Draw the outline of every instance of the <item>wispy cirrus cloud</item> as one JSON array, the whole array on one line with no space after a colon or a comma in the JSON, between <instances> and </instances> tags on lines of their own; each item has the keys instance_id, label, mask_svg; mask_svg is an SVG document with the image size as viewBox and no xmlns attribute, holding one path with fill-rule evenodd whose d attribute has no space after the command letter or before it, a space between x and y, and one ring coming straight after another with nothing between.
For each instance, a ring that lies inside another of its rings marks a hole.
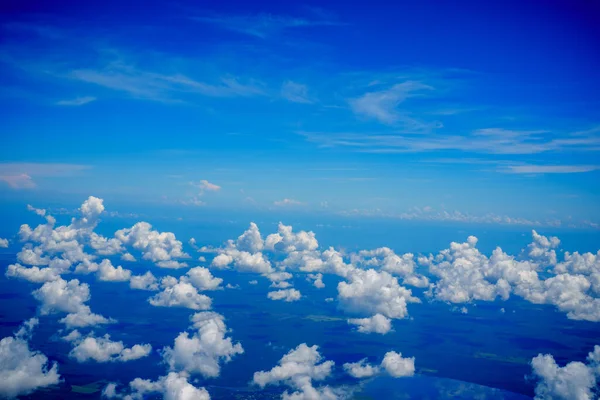
<instances>
[{"instance_id":1,"label":"wispy cirrus cloud","mask_svg":"<svg viewBox=\"0 0 600 400\"><path fill-rule=\"evenodd\" d=\"M67 100L63 100L56 102L56 105L65 106L81 106L92 102L96 100L96 97L90 96L86 96L84 97L79 97L72 99Z\"/></svg>"},{"instance_id":2,"label":"wispy cirrus cloud","mask_svg":"<svg viewBox=\"0 0 600 400\"><path fill-rule=\"evenodd\" d=\"M600 165L509 165L498 170L501 172L516 174L562 174L583 173L600 170Z\"/></svg>"},{"instance_id":3,"label":"wispy cirrus cloud","mask_svg":"<svg viewBox=\"0 0 600 400\"><path fill-rule=\"evenodd\" d=\"M278 207L295 206L299 206L305 204L301 202L293 199L288 198L284 198L284 199L279 201L275 201L273 204Z\"/></svg>"},{"instance_id":4,"label":"wispy cirrus cloud","mask_svg":"<svg viewBox=\"0 0 600 400\"><path fill-rule=\"evenodd\" d=\"M308 93L308 88L306 85L298 83L291 81L287 81L283 83L281 90L281 96L285 99L291 102L309 104L313 102Z\"/></svg>"},{"instance_id":5,"label":"wispy cirrus cloud","mask_svg":"<svg viewBox=\"0 0 600 400\"><path fill-rule=\"evenodd\" d=\"M250 96L265 95L264 91L257 82L243 83L236 78L230 77L220 78L217 83L207 83L199 81L179 73L167 74L141 69L135 66L118 62L114 62L101 69L74 69L66 75L72 79L93 84L109 89L124 92L135 98L166 102L180 102L182 95L200 95L212 97L234 97L239 96L246 97Z\"/></svg>"},{"instance_id":6,"label":"wispy cirrus cloud","mask_svg":"<svg viewBox=\"0 0 600 400\"><path fill-rule=\"evenodd\" d=\"M395 84L388 89L368 92L358 97L350 99L349 103L352 110L357 115L378 120L379 122L390 125L400 122L408 117L397 107L402 103L411 97L422 95L424 91L428 91L433 90L433 87L417 81L409 81Z\"/></svg>"},{"instance_id":7,"label":"wispy cirrus cloud","mask_svg":"<svg viewBox=\"0 0 600 400\"><path fill-rule=\"evenodd\" d=\"M510 130L498 128L491 128L477 130L465 135L407 135L384 132L368 133L357 133L353 132L345 133L309 132L303 131L297 132L309 141L324 147L345 147L358 152L375 153L413 153L452 150L468 153L517 155L534 154L556 151L568 151L589 152L600 151L600 136L594 133L581 136L570 134L557 137L544 130L526 131Z\"/></svg>"},{"instance_id":8,"label":"wispy cirrus cloud","mask_svg":"<svg viewBox=\"0 0 600 400\"><path fill-rule=\"evenodd\" d=\"M285 30L303 28L343 25L340 22L332 18L306 18L264 13L250 15L232 15L210 16L191 17L192 20L199 22L213 25L223 29L228 30L263 39L281 32Z\"/></svg>"}]
</instances>

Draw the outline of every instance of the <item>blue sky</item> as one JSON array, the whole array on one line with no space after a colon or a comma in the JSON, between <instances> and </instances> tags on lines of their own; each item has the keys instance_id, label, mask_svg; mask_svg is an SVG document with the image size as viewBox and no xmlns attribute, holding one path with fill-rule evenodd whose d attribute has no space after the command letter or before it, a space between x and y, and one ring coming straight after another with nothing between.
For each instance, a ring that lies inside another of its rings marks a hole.
<instances>
[{"instance_id":1,"label":"blue sky","mask_svg":"<svg viewBox=\"0 0 600 400\"><path fill-rule=\"evenodd\" d=\"M183 215L209 209L259 211L269 210L428 219L592 227L600 221L600 119L599 76L600 6L585 1L507 2L372 2L350 6L345 2L279 4L275 2L223 2L217 4L148 2L125 10L121 1L91 5L65 1L58 4L9 2L2 5L0 36L0 106L4 110L0 126L0 194L3 204L67 202L77 205L90 194L104 198L116 207L143 203L153 207L179 207Z\"/></svg>"}]
</instances>

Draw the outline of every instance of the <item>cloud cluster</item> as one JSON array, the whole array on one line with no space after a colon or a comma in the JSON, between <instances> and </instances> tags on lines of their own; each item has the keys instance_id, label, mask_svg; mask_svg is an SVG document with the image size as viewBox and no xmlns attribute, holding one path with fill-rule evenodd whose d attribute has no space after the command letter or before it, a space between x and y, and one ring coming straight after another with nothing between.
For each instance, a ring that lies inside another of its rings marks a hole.
<instances>
[{"instance_id":1,"label":"cloud cluster","mask_svg":"<svg viewBox=\"0 0 600 400\"><path fill-rule=\"evenodd\" d=\"M138 378L134 379L129 385L129 393L118 393L116 383L109 383L102 392L102 396L109 399L141 400L151 395L161 395L164 400L210 400L210 394L203 388L198 388L188 382L188 377L184 374L179 374L172 372L167 375L161 377L154 381Z\"/></svg>"},{"instance_id":2,"label":"cloud cluster","mask_svg":"<svg viewBox=\"0 0 600 400\"><path fill-rule=\"evenodd\" d=\"M358 331L362 333L374 333L385 334L391 331L392 328L391 323L391 319L386 317L381 314L376 314L371 317L367 318L348 319L348 323L354 325L358 325Z\"/></svg>"},{"instance_id":3,"label":"cloud cluster","mask_svg":"<svg viewBox=\"0 0 600 400\"><path fill-rule=\"evenodd\" d=\"M396 378L413 376L415 371L415 358L404 358L401 353L391 351L386 353L380 365L374 366L368 363L366 358L354 363L345 363L343 366L348 374L355 378L365 378L375 376L382 372L384 372L391 376Z\"/></svg>"},{"instance_id":4,"label":"cloud cluster","mask_svg":"<svg viewBox=\"0 0 600 400\"><path fill-rule=\"evenodd\" d=\"M28 341L31 335L31 330L37 325L38 321L35 317L24 323L20 330L13 337L6 337L0 340L0 397L13 398L20 396L28 395L38 389L59 383L60 379L57 362L50 365L47 357L41 353L30 349Z\"/></svg>"},{"instance_id":5,"label":"cloud cluster","mask_svg":"<svg viewBox=\"0 0 600 400\"><path fill-rule=\"evenodd\" d=\"M31 294L41 303L40 310L40 314L45 315L57 312L67 313L67 316L60 320L63 323L69 328L93 326L99 324L108 324L116 321L91 312L90 307L84 303L90 299L90 294L89 285L85 283L81 283L76 279L68 281L60 278L59 279L44 283L42 287L36 290Z\"/></svg>"},{"instance_id":6,"label":"cloud cluster","mask_svg":"<svg viewBox=\"0 0 600 400\"><path fill-rule=\"evenodd\" d=\"M586 363L576 361L570 362L562 367L557 364L552 355L548 354L540 354L532 359L531 363L534 375L538 381L535 388L536 400L550 399L563 400L573 399L580 400L591 400L595 398L594 391L597 382L600 378L600 346L595 346L593 351L588 355Z\"/></svg>"},{"instance_id":7,"label":"cloud cluster","mask_svg":"<svg viewBox=\"0 0 600 400\"><path fill-rule=\"evenodd\" d=\"M73 343L73 348L69 354L70 357L74 358L81 363L89 361L94 361L99 363L112 362L124 362L134 360L148 356L152 349L151 344L136 344L130 348L126 348L122 341L114 341L110 340L110 336L107 334L102 337L96 337L89 335L83 338L78 331L74 330L67 336L64 339Z\"/></svg>"},{"instance_id":8,"label":"cloud cluster","mask_svg":"<svg viewBox=\"0 0 600 400\"><path fill-rule=\"evenodd\" d=\"M296 391L290 394L286 391L283 395L282 399L303 399L326 400L339 398L334 389L327 386L316 388L312 385L312 381L321 381L327 378L331 373L334 363L333 361L323 361L322 357L318 351L318 346L307 346L304 342L282 357L277 366L268 371L259 371L254 373L253 383L262 388L270 384L277 384L284 383Z\"/></svg>"},{"instance_id":9,"label":"cloud cluster","mask_svg":"<svg viewBox=\"0 0 600 400\"><path fill-rule=\"evenodd\" d=\"M192 326L195 331L191 336L188 332L181 332L175 340L173 347L166 347L163 351L163 357L171 371L183 372L191 374L197 373L205 377L218 377L220 373L220 362L230 362L233 356L244 352L240 343L233 344L231 338L225 337L227 330L223 316L214 312L203 312L194 314L191 318Z\"/></svg>"},{"instance_id":10,"label":"cloud cluster","mask_svg":"<svg viewBox=\"0 0 600 400\"><path fill-rule=\"evenodd\" d=\"M561 311L566 313L568 318L579 320L600 321L600 257L596 254L565 253L563 261L558 262L555 250L560 243L557 237L547 238L532 231L533 241L518 258L507 254L497 247L489 258L476 248L477 238L471 235L465 243L451 243L450 248L442 251L436 256L420 257L419 262L423 265L427 265L431 274L437 278L430 287L429 295L436 299L454 303L464 303L476 300L492 301L498 298L505 300L513 293L532 303L554 305Z\"/></svg>"}]
</instances>

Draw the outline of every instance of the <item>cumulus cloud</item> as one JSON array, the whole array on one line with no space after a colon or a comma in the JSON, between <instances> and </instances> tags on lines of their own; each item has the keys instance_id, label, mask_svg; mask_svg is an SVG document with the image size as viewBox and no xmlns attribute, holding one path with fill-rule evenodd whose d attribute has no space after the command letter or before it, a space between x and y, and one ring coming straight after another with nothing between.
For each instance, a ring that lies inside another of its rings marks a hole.
<instances>
[{"instance_id":1,"label":"cumulus cloud","mask_svg":"<svg viewBox=\"0 0 600 400\"><path fill-rule=\"evenodd\" d=\"M68 355L81 363L89 361L94 361L99 363L112 362L124 362L134 360L148 356L152 349L151 344L136 344L130 348L126 348L122 341L112 341L107 333L104 337L95 337L91 335L84 338L76 331L72 331L64 340L74 341L74 347Z\"/></svg>"},{"instance_id":2,"label":"cumulus cloud","mask_svg":"<svg viewBox=\"0 0 600 400\"><path fill-rule=\"evenodd\" d=\"M263 388L267 385L284 383L296 391L292 393L285 392L282 398L287 399L337 399L338 397L333 389L326 386L319 388L313 388L312 381L321 381L327 378L331 373L334 363L333 361L324 361L318 350L318 346L307 346L304 342L297 347L284 355L277 365L269 371L259 371L254 373L253 382Z\"/></svg>"},{"instance_id":3,"label":"cumulus cloud","mask_svg":"<svg viewBox=\"0 0 600 400\"><path fill-rule=\"evenodd\" d=\"M313 284L316 288L321 289L325 287L325 285L322 279L323 279L323 274L319 273L317 274L308 274L307 277L308 280L312 280L313 282Z\"/></svg>"},{"instance_id":4,"label":"cumulus cloud","mask_svg":"<svg viewBox=\"0 0 600 400\"><path fill-rule=\"evenodd\" d=\"M203 267L196 267L191 269L187 273L187 280L196 288L201 291L222 289L221 285L224 279L214 277L208 269Z\"/></svg>"},{"instance_id":5,"label":"cumulus cloud","mask_svg":"<svg viewBox=\"0 0 600 400\"><path fill-rule=\"evenodd\" d=\"M32 329L37 325L38 321L35 317L24 323L20 330L13 336L4 338L0 340L0 397L13 398L30 394L38 389L52 385L58 384L60 380L57 363L50 364L47 357L43 354L37 351L30 349L28 339L30 338Z\"/></svg>"},{"instance_id":6,"label":"cumulus cloud","mask_svg":"<svg viewBox=\"0 0 600 400\"><path fill-rule=\"evenodd\" d=\"M120 266L114 267L109 259L104 259L98 266L97 278L101 281L121 281L119 282L128 281L131 279L132 272L130 270L124 269Z\"/></svg>"},{"instance_id":7,"label":"cumulus cloud","mask_svg":"<svg viewBox=\"0 0 600 400\"><path fill-rule=\"evenodd\" d=\"M48 267L44 268L34 267L26 267L18 263L9 265L5 274L9 278L14 278L26 280L30 282L36 283L40 283L57 280L60 276L56 269Z\"/></svg>"},{"instance_id":8,"label":"cumulus cloud","mask_svg":"<svg viewBox=\"0 0 600 400\"><path fill-rule=\"evenodd\" d=\"M40 313L45 315L56 312L60 312L69 313L60 321L70 328L91 326L99 324L107 324L115 321L93 313L85 303L90 299L90 293L89 286L74 279L67 282L61 278L59 279L45 283L42 287L36 290L32 293L34 297L41 302Z\"/></svg>"},{"instance_id":9,"label":"cumulus cloud","mask_svg":"<svg viewBox=\"0 0 600 400\"><path fill-rule=\"evenodd\" d=\"M413 376L415 371L414 363L416 358L403 358L401 354L391 351L386 353L380 365L378 366L374 366L368 363L366 358L354 363L345 363L343 366L348 374L356 378L364 378L371 377L380 373L380 372L384 372L393 377L397 378Z\"/></svg>"},{"instance_id":10,"label":"cumulus cloud","mask_svg":"<svg viewBox=\"0 0 600 400\"><path fill-rule=\"evenodd\" d=\"M300 291L293 289L286 289L274 291L268 293L268 298L272 300L282 300L286 302L291 302L300 300L301 296Z\"/></svg>"},{"instance_id":11,"label":"cumulus cloud","mask_svg":"<svg viewBox=\"0 0 600 400\"><path fill-rule=\"evenodd\" d=\"M188 264L175 260L181 258L189 258L189 255L184 252L182 242L176 239L176 236L170 232L160 232L152 229L152 226L146 222L138 222L130 228L122 229L115 232L115 236L119 241L125 245L131 246L135 249L142 252L142 258L154 262L157 266L165 268L179 268L186 267Z\"/></svg>"},{"instance_id":12,"label":"cumulus cloud","mask_svg":"<svg viewBox=\"0 0 600 400\"><path fill-rule=\"evenodd\" d=\"M364 378L371 377L378 374L380 370L379 366L374 366L368 363L366 358L354 363L345 363L343 366L345 371L350 375L355 378Z\"/></svg>"},{"instance_id":13,"label":"cumulus cloud","mask_svg":"<svg viewBox=\"0 0 600 400\"><path fill-rule=\"evenodd\" d=\"M589 353L588 357L587 364L577 361L570 362L562 367L557 364L552 355L546 354L540 354L532 359L531 363L534 375L538 380L535 390L536 400L549 399L563 399L590 400L594 399L593 390L600 375L600 346L595 346L593 352Z\"/></svg>"},{"instance_id":14,"label":"cumulus cloud","mask_svg":"<svg viewBox=\"0 0 600 400\"><path fill-rule=\"evenodd\" d=\"M368 318L348 319L348 324L358 325L358 331L362 333L374 333L385 334L391 331L392 327L391 324L391 320L383 315L379 314L376 314Z\"/></svg>"},{"instance_id":15,"label":"cumulus cloud","mask_svg":"<svg viewBox=\"0 0 600 400\"><path fill-rule=\"evenodd\" d=\"M0 248L7 248L9 244L9 243L8 239L0 238Z\"/></svg>"},{"instance_id":16,"label":"cumulus cloud","mask_svg":"<svg viewBox=\"0 0 600 400\"><path fill-rule=\"evenodd\" d=\"M153 291L158 290L159 288L158 282L155 276L148 270L145 274L141 275L132 276L130 280L130 287L133 289Z\"/></svg>"},{"instance_id":17,"label":"cumulus cloud","mask_svg":"<svg viewBox=\"0 0 600 400\"><path fill-rule=\"evenodd\" d=\"M154 306L169 307L183 307L195 310L207 310L211 308L212 301L210 297L199 293L197 288L190 283L183 277L179 280L172 277L166 277L161 280L161 286L163 290L152 297L148 299L149 303Z\"/></svg>"},{"instance_id":18,"label":"cumulus cloud","mask_svg":"<svg viewBox=\"0 0 600 400\"><path fill-rule=\"evenodd\" d=\"M218 377L220 373L220 363L229 362L233 356L244 352L240 343L233 344L232 339L225 336L227 331L223 316L213 312L203 312L194 314L191 318L194 333L190 336L189 332L181 332L175 340L173 347L166 347L163 351L163 357L171 371L191 373L198 373L206 377Z\"/></svg>"},{"instance_id":19,"label":"cumulus cloud","mask_svg":"<svg viewBox=\"0 0 600 400\"><path fill-rule=\"evenodd\" d=\"M372 314L381 314L387 318L398 319L405 318L408 314L407 304L410 302L421 302L418 298L412 296L412 292L410 290L400 286L396 278L384 271L354 269L348 276L348 281L343 281L338 284L338 299L342 307L352 312L362 312Z\"/></svg>"},{"instance_id":20,"label":"cumulus cloud","mask_svg":"<svg viewBox=\"0 0 600 400\"><path fill-rule=\"evenodd\" d=\"M246 272L263 274L267 274L273 272L271 264L267 258L261 251L264 246L260 233L256 224L251 223L249 229L242 234L236 241L229 240L224 248L216 249L217 255L212 261L211 266L215 268L232 268L240 272Z\"/></svg>"},{"instance_id":21,"label":"cumulus cloud","mask_svg":"<svg viewBox=\"0 0 600 400\"><path fill-rule=\"evenodd\" d=\"M390 376L398 378L399 377L404 377L413 376L415 371L415 358L403 358L401 353L397 353L392 351L386 353L382 362L381 366Z\"/></svg>"},{"instance_id":22,"label":"cumulus cloud","mask_svg":"<svg viewBox=\"0 0 600 400\"><path fill-rule=\"evenodd\" d=\"M117 392L117 385L114 383L109 383L102 392L102 396L111 399L141 400L151 395L161 395L164 400L210 400L210 394L203 388L198 388L188 382L188 377L184 374L180 374L172 372L167 375L159 378L155 381L137 378L130 382L129 386L129 390L127 394Z\"/></svg>"}]
</instances>

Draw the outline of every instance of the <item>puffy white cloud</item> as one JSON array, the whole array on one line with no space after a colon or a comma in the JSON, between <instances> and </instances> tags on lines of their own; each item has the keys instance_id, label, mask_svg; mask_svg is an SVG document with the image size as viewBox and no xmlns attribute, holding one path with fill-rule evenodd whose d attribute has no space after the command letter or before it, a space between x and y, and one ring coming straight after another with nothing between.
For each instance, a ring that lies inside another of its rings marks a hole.
<instances>
[{"instance_id":1,"label":"puffy white cloud","mask_svg":"<svg viewBox=\"0 0 600 400\"><path fill-rule=\"evenodd\" d=\"M364 378L371 377L378 374L380 370L379 366L374 366L368 363L366 358L354 363L345 363L343 366L345 371L350 375L355 378Z\"/></svg>"},{"instance_id":2,"label":"puffy white cloud","mask_svg":"<svg viewBox=\"0 0 600 400\"><path fill-rule=\"evenodd\" d=\"M134 379L129 385L129 394L125 394L117 393L116 384L110 383L106 386L102 393L103 397L130 400L141 400L148 397L148 395L157 394L161 395L164 400L210 400L210 394L203 388L198 388L189 383L186 375L173 372L161 377L156 381L152 381L139 378Z\"/></svg>"},{"instance_id":3,"label":"puffy white cloud","mask_svg":"<svg viewBox=\"0 0 600 400\"><path fill-rule=\"evenodd\" d=\"M390 376L395 377L404 377L413 376L415 371L415 358L403 358L401 353L397 353L392 351L386 353L382 362L381 366Z\"/></svg>"},{"instance_id":4,"label":"puffy white cloud","mask_svg":"<svg viewBox=\"0 0 600 400\"><path fill-rule=\"evenodd\" d=\"M31 330L39 321L34 318L25 322L22 328L13 337L6 337L0 340L0 397L13 398L19 396L28 395L38 389L59 383L60 379L57 362L50 365L48 359L44 354L29 348L28 340L31 334Z\"/></svg>"},{"instance_id":5,"label":"puffy white cloud","mask_svg":"<svg viewBox=\"0 0 600 400\"><path fill-rule=\"evenodd\" d=\"M323 282L322 277L323 279L323 274L319 273L317 274L308 274L307 277L308 280L313 280L313 284L315 287L320 289L325 287L325 285Z\"/></svg>"},{"instance_id":6,"label":"puffy white cloud","mask_svg":"<svg viewBox=\"0 0 600 400\"><path fill-rule=\"evenodd\" d=\"M170 307L183 307L195 310L207 310L211 308L212 300L208 296L198 293L198 289L190 283L183 277L179 281L172 277L166 277L161 280L161 285L164 289L152 297L148 299L149 303L155 306Z\"/></svg>"},{"instance_id":7,"label":"puffy white cloud","mask_svg":"<svg viewBox=\"0 0 600 400\"><path fill-rule=\"evenodd\" d=\"M240 343L233 344L231 338L225 337L227 329L222 315L212 312L195 313L191 318L195 331L192 336L187 332L180 333L174 342L174 346L165 348L162 356L172 371L184 371L188 373L198 373L206 377L218 377L220 373L220 363L230 361L233 356L244 352Z\"/></svg>"},{"instance_id":8,"label":"puffy white cloud","mask_svg":"<svg viewBox=\"0 0 600 400\"><path fill-rule=\"evenodd\" d=\"M588 365L582 362L574 361L569 363L563 367L558 366L552 355L546 354L540 354L532 359L531 363L534 375L539 379L535 389L536 400L549 399L558 399L590 400L594 399L593 390L600 375L600 369L598 369L600 360L600 346L595 346L594 351L588 354Z\"/></svg>"},{"instance_id":9,"label":"puffy white cloud","mask_svg":"<svg viewBox=\"0 0 600 400\"><path fill-rule=\"evenodd\" d=\"M144 275L140 275L132 276L130 280L130 287L133 289L143 290L154 291L159 289L157 280L155 276L148 270Z\"/></svg>"},{"instance_id":10,"label":"puffy white cloud","mask_svg":"<svg viewBox=\"0 0 600 400\"><path fill-rule=\"evenodd\" d=\"M364 378L376 375L383 371L395 378L413 376L415 371L414 362L416 358L403 358L401 354L391 351L386 353L380 365L378 366L374 366L368 363L366 358L354 363L345 363L344 368L348 374L356 378Z\"/></svg>"},{"instance_id":11,"label":"puffy white cloud","mask_svg":"<svg viewBox=\"0 0 600 400\"><path fill-rule=\"evenodd\" d=\"M46 268L32 267L25 267L20 264L16 263L8 266L7 270L5 275L10 278L14 278L21 279L36 283L41 283L56 280L60 278L59 273L55 269L47 267Z\"/></svg>"},{"instance_id":12,"label":"puffy white cloud","mask_svg":"<svg viewBox=\"0 0 600 400\"><path fill-rule=\"evenodd\" d=\"M250 227L243 234L239 236L236 242L236 248L241 251L245 251L251 253L256 253L262 251L264 247L264 243L257 225L253 222L251 222Z\"/></svg>"},{"instance_id":13,"label":"puffy white cloud","mask_svg":"<svg viewBox=\"0 0 600 400\"><path fill-rule=\"evenodd\" d=\"M257 285L258 283L258 281L256 280L252 280L248 282L250 285Z\"/></svg>"},{"instance_id":14,"label":"puffy white cloud","mask_svg":"<svg viewBox=\"0 0 600 400\"><path fill-rule=\"evenodd\" d=\"M69 355L81 363L89 361L95 361L100 363L109 362L122 362L139 359L148 356L152 349L151 344L136 344L130 348L126 348L122 341L111 341L108 333L103 337L88 336L82 339L79 335L75 335L72 333L64 339L75 342L74 346Z\"/></svg>"},{"instance_id":15,"label":"puffy white cloud","mask_svg":"<svg viewBox=\"0 0 600 400\"><path fill-rule=\"evenodd\" d=\"M98 266L97 278L101 281L129 281L131 277L132 273L130 270L124 269L121 266L115 267L112 264L109 259L104 259Z\"/></svg>"},{"instance_id":16,"label":"puffy white cloud","mask_svg":"<svg viewBox=\"0 0 600 400\"><path fill-rule=\"evenodd\" d=\"M203 267L196 267L189 270L186 275L187 275L189 283L190 283L199 290L203 291L206 290L213 290L222 289L221 285L224 279L214 277L208 269Z\"/></svg>"},{"instance_id":17,"label":"puffy white cloud","mask_svg":"<svg viewBox=\"0 0 600 400\"><path fill-rule=\"evenodd\" d=\"M152 229L152 226L146 222L138 222L130 228L122 229L115 232L115 237L125 245L132 246L133 248L142 252L142 258L153 262L157 265L164 268L176 268L188 266L186 264L174 260L180 258L190 258L183 250L181 241L177 240L175 235L170 232L160 232Z\"/></svg>"},{"instance_id":18,"label":"puffy white cloud","mask_svg":"<svg viewBox=\"0 0 600 400\"><path fill-rule=\"evenodd\" d=\"M313 232L301 231L295 234L292 230L292 226L286 226L279 222L278 229L278 233L268 235L265 241L265 248L269 250L274 251L290 253L296 251L310 251L318 249L318 242Z\"/></svg>"},{"instance_id":19,"label":"puffy white cloud","mask_svg":"<svg viewBox=\"0 0 600 400\"><path fill-rule=\"evenodd\" d=\"M8 239L2 238L0 238L0 248L7 248L9 244L9 243Z\"/></svg>"},{"instance_id":20,"label":"puffy white cloud","mask_svg":"<svg viewBox=\"0 0 600 400\"><path fill-rule=\"evenodd\" d=\"M108 239L102 236L92 232L89 239L90 239L89 244L98 254L106 256L118 254L124 252L124 249L120 240L113 238Z\"/></svg>"},{"instance_id":21,"label":"puffy white cloud","mask_svg":"<svg viewBox=\"0 0 600 400\"><path fill-rule=\"evenodd\" d=\"M282 382L298 389L313 380L319 381L328 377L331 373L334 363L333 361L324 361L318 350L318 346L307 346L305 342L290 351L279 360L279 364L269 371L259 371L254 373L253 382L261 387L271 384L278 384Z\"/></svg>"},{"instance_id":22,"label":"puffy white cloud","mask_svg":"<svg viewBox=\"0 0 600 400\"><path fill-rule=\"evenodd\" d=\"M358 331L364 333L374 333L385 334L389 332L392 328L391 324L391 320L383 315L379 314L376 314L368 318L348 319L348 323L358 326Z\"/></svg>"},{"instance_id":23,"label":"puffy white cloud","mask_svg":"<svg viewBox=\"0 0 600 400\"><path fill-rule=\"evenodd\" d=\"M261 252L253 253L238 250L233 242L230 242L225 248L218 251L221 253L214 258L211 264L213 267L220 268L226 268L231 265L236 270L240 272L245 272L265 274L271 273L273 270L270 262Z\"/></svg>"},{"instance_id":24,"label":"puffy white cloud","mask_svg":"<svg viewBox=\"0 0 600 400\"><path fill-rule=\"evenodd\" d=\"M89 286L74 279L67 282L60 277L59 279L45 283L42 287L36 290L32 293L34 297L41 302L40 313L44 315L56 312L61 312L69 314L60 321L70 327L82 327L111 323L115 321L92 313L88 305L83 304L90 299Z\"/></svg>"},{"instance_id":25,"label":"puffy white cloud","mask_svg":"<svg viewBox=\"0 0 600 400\"><path fill-rule=\"evenodd\" d=\"M400 286L396 278L384 271L354 269L348 276L348 282L343 281L338 284L338 299L342 307L354 312L363 312L371 314L381 314L391 319L403 318L408 316L407 303L412 302L421 302L418 298L412 296L412 292L410 290Z\"/></svg>"},{"instance_id":26,"label":"puffy white cloud","mask_svg":"<svg viewBox=\"0 0 600 400\"><path fill-rule=\"evenodd\" d=\"M538 262L545 264L544 266L551 265L555 265L557 262L557 257L554 249L558 247L561 241L556 237L552 237L548 238L539 234L533 229L532 234L533 243L529 244L527 248L524 252L527 257Z\"/></svg>"},{"instance_id":27,"label":"puffy white cloud","mask_svg":"<svg viewBox=\"0 0 600 400\"><path fill-rule=\"evenodd\" d=\"M300 291L293 289L285 289L274 291L268 293L268 298L272 300L282 300L287 302L291 302L300 300L301 296Z\"/></svg>"}]
</instances>

